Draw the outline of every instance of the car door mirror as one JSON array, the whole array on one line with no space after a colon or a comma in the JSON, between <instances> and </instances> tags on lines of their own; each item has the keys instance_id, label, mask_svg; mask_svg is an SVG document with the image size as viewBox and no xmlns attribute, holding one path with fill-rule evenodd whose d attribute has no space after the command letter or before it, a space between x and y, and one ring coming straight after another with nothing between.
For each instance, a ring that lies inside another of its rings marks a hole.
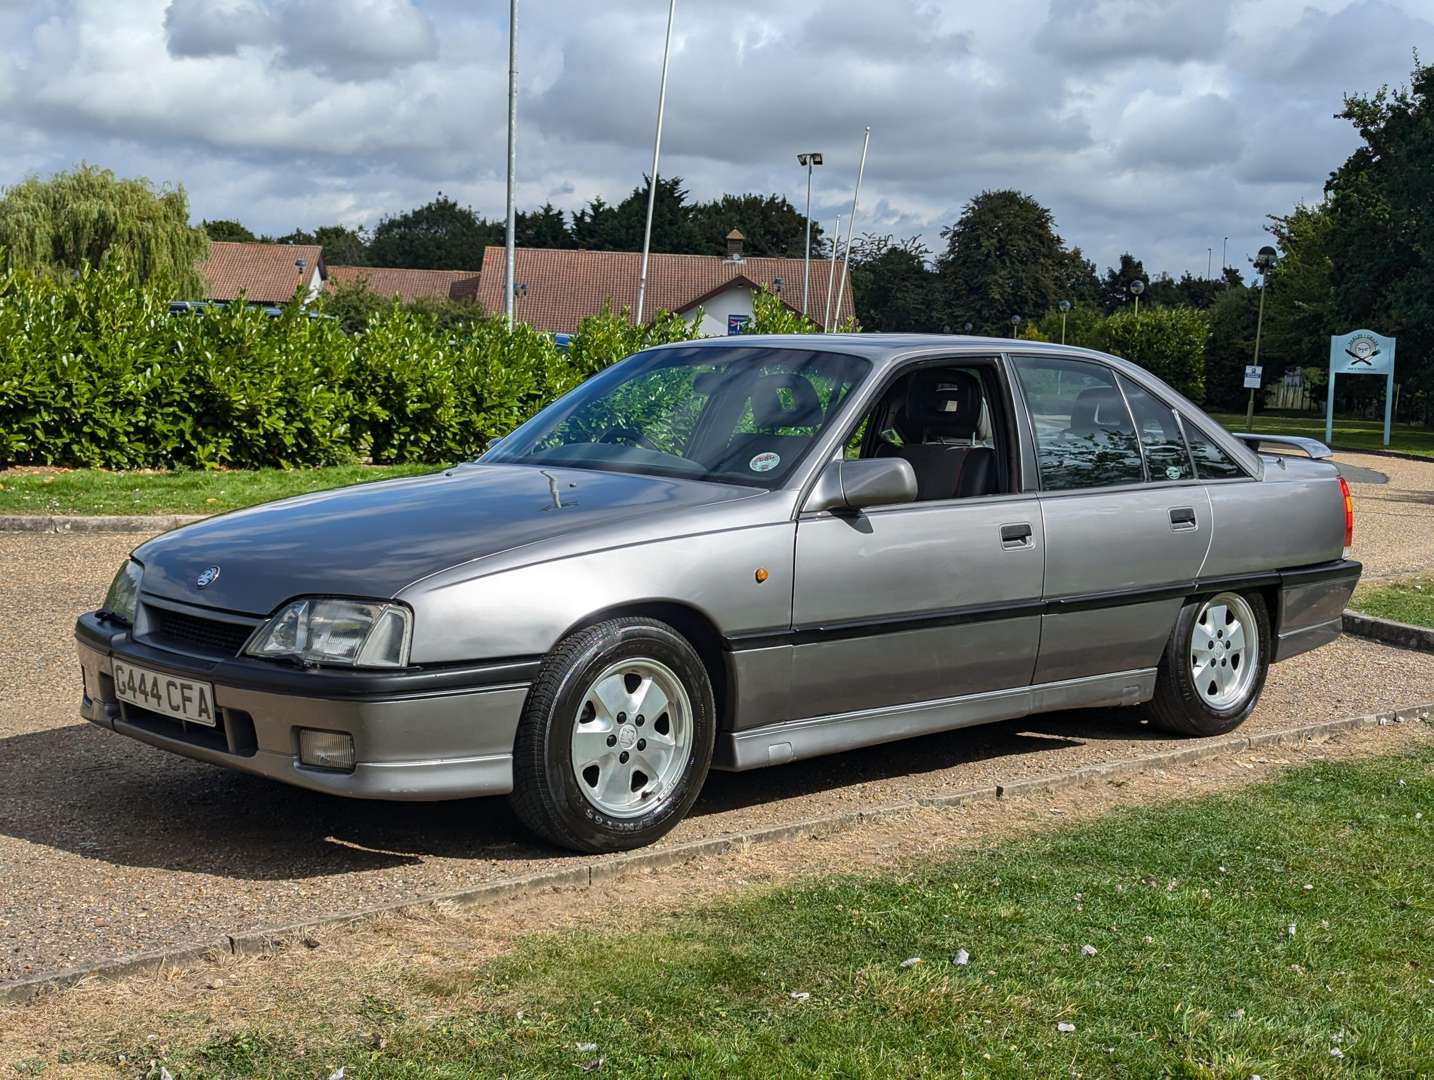
<instances>
[{"instance_id":1,"label":"car door mirror","mask_svg":"<svg viewBox=\"0 0 1434 1080\"><path fill-rule=\"evenodd\" d=\"M858 510L873 506L911 502L917 497L917 479L910 463L899 457L833 461L825 467L803 508L807 512L826 510Z\"/></svg>"}]
</instances>

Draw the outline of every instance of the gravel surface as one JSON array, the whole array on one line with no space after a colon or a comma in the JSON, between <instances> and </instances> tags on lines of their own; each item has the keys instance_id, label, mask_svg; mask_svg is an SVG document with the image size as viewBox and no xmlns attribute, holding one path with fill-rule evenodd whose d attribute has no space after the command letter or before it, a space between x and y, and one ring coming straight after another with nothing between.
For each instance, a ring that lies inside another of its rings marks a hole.
<instances>
[{"instance_id":1,"label":"gravel surface","mask_svg":"<svg viewBox=\"0 0 1434 1080\"><path fill-rule=\"evenodd\" d=\"M115 568L142 536L0 534L0 595L8 616L0 641L0 849L0 980L411 897L459 889L497 877L576 864L580 859L532 846L500 799L435 804L386 804L340 800L189 761L94 728L78 719L79 678L70 631L75 613L95 607ZM714 774L694 813L664 843L832 813L860 804L898 801L1142 754L1181 743L1147 730L1129 710L1056 714L947 734L746 774ZM1243 730L1256 732L1399 706L1434 702L1434 657L1347 639L1273 668L1261 705ZM1348 455L1391 476L1389 485L1357 491L1356 553L1376 574L1398 573L1418 551L1417 571L1434 564L1434 465ZM1382 530L1401 528L1410 544L1386 543Z\"/></svg>"},{"instance_id":2,"label":"gravel surface","mask_svg":"<svg viewBox=\"0 0 1434 1080\"><path fill-rule=\"evenodd\" d=\"M1434 462L1414 461L1373 455L1341 452L1335 458L1339 462L1377 471L1389 477L1386 484L1369 484L1351 480L1355 519L1355 556L1365 564L1363 583L1428 572L1434 565Z\"/></svg>"}]
</instances>

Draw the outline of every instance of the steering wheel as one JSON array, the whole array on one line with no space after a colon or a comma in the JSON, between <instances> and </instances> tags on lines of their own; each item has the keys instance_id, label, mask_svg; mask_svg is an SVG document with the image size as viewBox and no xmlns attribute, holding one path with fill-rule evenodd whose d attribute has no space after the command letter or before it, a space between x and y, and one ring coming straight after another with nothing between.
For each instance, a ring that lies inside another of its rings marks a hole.
<instances>
[{"instance_id":1,"label":"steering wheel","mask_svg":"<svg viewBox=\"0 0 1434 1080\"><path fill-rule=\"evenodd\" d=\"M660 453L664 451L649 438L637 430L619 425L614 425L605 430L597 441L601 443L611 444L616 443L620 440L626 440L636 445Z\"/></svg>"}]
</instances>

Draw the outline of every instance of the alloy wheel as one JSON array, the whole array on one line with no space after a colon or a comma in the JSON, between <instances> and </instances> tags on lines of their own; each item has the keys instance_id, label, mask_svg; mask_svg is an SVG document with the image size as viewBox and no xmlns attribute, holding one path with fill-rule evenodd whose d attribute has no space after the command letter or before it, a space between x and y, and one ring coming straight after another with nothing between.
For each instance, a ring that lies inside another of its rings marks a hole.
<instances>
[{"instance_id":1,"label":"alloy wheel","mask_svg":"<svg viewBox=\"0 0 1434 1080\"><path fill-rule=\"evenodd\" d=\"M1244 598L1234 593L1221 593L1207 600L1197 614L1192 630L1189 651L1189 668L1192 682L1203 701L1211 708L1222 711L1243 703L1251 691L1259 668L1259 629L1253 610Z\"/></svg>"},{"instance_id":2,"label":"alloy wheel","mask_svg":"<svg viewBox=\"0 0 1434 1080\"><path fill-rule=\"evenodd\" d=\"M571 764L580 791L595 808L612 818L632 818L648 812L675 786L691 755L693 736L692 707L688 692L674 672L658 661L647 658L633 658L611 664L593 679L583 696L571 738Z\"/></svg>"}]
</instances>

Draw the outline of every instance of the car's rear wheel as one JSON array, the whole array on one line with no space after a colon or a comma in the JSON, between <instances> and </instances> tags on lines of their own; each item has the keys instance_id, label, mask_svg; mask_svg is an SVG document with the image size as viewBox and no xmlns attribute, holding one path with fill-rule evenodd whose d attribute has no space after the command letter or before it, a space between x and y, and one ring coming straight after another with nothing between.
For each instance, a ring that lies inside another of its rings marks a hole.
<instances>
[{"instance_id":1,"label":"car's rear wheel","mask_svg":"<svg viewBox=\"0 0 1434 1080\"><path fill-rule=\"evenodd\" d=\"M624 617L594 625L563 640L546 659L529 692L515 741L513 806L520 819L537 834L558 845L586 852L623 850L651 843L679 823L695 801L710 765L715 732L715 705L705 666L690 644L673 628L650 618Z\"/></svg>"},{"instance_id":2,"label":"car's rear wheel","mask_svg":"<svg viewBox=\"0 0 1434 1080\"><path fill-rule=\"evenodd\" d=\"M1182 608L1160 664L1154 696L1145 709L1152 720L1164 728L1184 735L1205 736L1227 733L1240 725L1255 707L1267 674L1269 661L1270 621L1263 599L1257 594L1225 592L1191 601Z\"/></svg>"}]
</instances>

